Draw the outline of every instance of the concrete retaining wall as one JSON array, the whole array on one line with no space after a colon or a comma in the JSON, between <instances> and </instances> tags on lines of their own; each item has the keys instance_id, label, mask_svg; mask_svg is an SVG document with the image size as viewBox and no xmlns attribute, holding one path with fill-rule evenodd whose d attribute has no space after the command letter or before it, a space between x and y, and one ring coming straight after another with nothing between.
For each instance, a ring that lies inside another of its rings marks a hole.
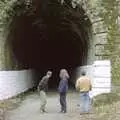
<instances>
[{"instance_id":1,"label":"concrete retaining wall","mask_svg":"<svg viewBox=\"0 0 120 120\"><path fill-rule=\"evenodd\" d=\"M24 70L20 71L0 71L0 100L6 99L17 95L18 94L23 92L34 86L34 71L30 70Z\"/></svg>"}]
</instances>

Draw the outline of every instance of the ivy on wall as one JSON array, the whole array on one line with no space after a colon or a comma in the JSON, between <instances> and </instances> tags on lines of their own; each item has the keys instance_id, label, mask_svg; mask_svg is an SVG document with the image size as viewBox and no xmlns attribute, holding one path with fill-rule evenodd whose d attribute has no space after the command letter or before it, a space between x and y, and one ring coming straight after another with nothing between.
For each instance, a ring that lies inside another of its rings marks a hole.
<instances>
[{"instance_id":1,"label":"ivy on wall","mask_svg":"<svg viewBox=\"0 0 120 120\"><path fill-rule=\"evenodd\" d=\"M112 64L112 80L113 82L118 84L118 82L120 82L120 54L120 29L119 27L120 23L119 19L120 15L120 0L100 0L99 3L101 10L102 11L99 11L100 18L101 17L104 21L105 25L107 26L107 33L108 31L107 40L108 42L106 46L105 45L105 50L108 50L110 54L107 59L110 59Z\"/></svg>"},{"instance_id":2,"label":"ivy on wall","mask_svg":"<svg viewBox=\"0 0 120 120\"><path fill-rule=\"evenodd\" d=\"M0 12L1 10L0 15L0 26L2 27L6 27L4 26L8 24L8 22L13 18L11 17L15 14L15 10L14 12L12 5L13 7L14 1L10 0L12 1L6 0L1 0L0 3ZM15 0L15 2L16 2L16 1Z\"/></svg>"},{"instance_id":3,"label":"ivy on wall","mask_svg":"<svg viewBox=\"0 0 120 120\"><path fill-rule=\"evenodd\" d=\"M11 24L13 20L14 16L21 14L21 13L23 6L21 6L23 3L24 0L23 1L21 0L20 1L19 3L19 0L0 0L0 46L1 48L0 57L1 55L0 60L0 70L6 70L11 69L13 68L13 64L15 64L12 57L12 50L10 44L10 40L8 40L12 38L9 36L9 32L12 30L10 29L14 26L11 26Z\"/></svg>"},{"instance_id":4,"label":"ivy on wall","mask_svg":"<svg viewBox=\"0 0 120 120\"><path fill-rule=\"evenodd\" d=\"M13 18L16 14L20 14L22 10L23 6L21 6L24 2L24 0L19 0L21 1L17 0L0 0L0 27L3 28L4 28L9 25L9 24L12 20Z\"/></svg>"}]
</instances>

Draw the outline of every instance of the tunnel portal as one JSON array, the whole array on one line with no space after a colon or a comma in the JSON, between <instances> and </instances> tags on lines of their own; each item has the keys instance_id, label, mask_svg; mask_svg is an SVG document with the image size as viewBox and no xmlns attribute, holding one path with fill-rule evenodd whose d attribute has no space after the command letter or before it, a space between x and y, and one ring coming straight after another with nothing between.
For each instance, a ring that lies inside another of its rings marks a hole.
<instances>
[{"instance_id":1,"label":"tunnel portal","mask_svg":"<svg viewBox=\"0 0 120 120\"><path fill-rule=\"evenodd\" d=\"M55 84L55 80L59 72L58 71L62 68L66 68L71 75L73 73L72 72L76 67L87 64L88 49L89 39L88 32L90 28L91 24L89 19L84 10L80 7L72 8L71 4L67 3L62 5L59 2L55 1L48 0L47 2L42 2L44 3L38 2L33 4L32 8L24 12L19 16L15 16L12 23L14 27L13 28L12 32L13 36L12 44L13 48L13 51L17 60L20 64L20 69L34 69L37 71L38 77L39 75L38 73L43 73L49 69L53 71L53 77L50 83L50 86L54 86L53 83Z\"/></svg>"}]
</instances>

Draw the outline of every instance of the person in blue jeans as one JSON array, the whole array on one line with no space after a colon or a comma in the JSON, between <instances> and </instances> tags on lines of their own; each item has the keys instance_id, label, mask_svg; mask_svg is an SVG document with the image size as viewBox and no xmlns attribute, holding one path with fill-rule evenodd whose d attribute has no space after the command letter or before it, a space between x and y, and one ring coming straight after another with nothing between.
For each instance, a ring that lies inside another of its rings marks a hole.
<instances>
[{"instance_id":1,"label":"person in blue jeans","mask_svg":"<svg viewBox=\"0 0 120 120\"><path fill-rule=\"evenodd\" d=\"M68 83L69 75L66 69L61 69L60 72L59 76L60 78L59 86L58 87L58 91L60 96L60 100L61 110L60 112L65 113L67 112L67 105L66 100L66 96L68 89Z\"/></svg>"},{"instance_id":2,"label":"person in blue jeans","mask_svg":"<svg viewBox=\"0 0 120 120\"><path fill-rule=\"evenodd\" d=\"M90 111L90 105L91 101L89 96L89 92L91 89L92 88L91 81L86 75L85 72L82 72L82 76L81 77L77 79L75 86L76 88L80 93L80 112L81 114L85 113L89 113Z\"/></svg>"}]
</instances>

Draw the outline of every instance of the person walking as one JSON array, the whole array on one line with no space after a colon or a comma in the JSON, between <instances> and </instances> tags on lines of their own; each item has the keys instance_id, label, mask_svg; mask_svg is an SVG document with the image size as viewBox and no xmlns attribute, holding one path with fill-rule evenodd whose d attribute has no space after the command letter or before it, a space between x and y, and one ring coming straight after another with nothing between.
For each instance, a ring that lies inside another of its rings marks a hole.
<instances>
[{"instance_id":1,"label":"person walking","mask_svg":"<svg viewBox=\"0 0 120 120\"><path fill-rule=\"evenodd\" d=\"M67 107L66 103L67 105L66 100L66 96L68 88L68 83L69 75L66 69L61 69L60 72L59 76L60 78L59 87L58 85L58 90L60 98L61 111L59 112L64 113L68 112L67 111Z\"/></svg>"},{"instance_id":2,"label":"person walking","mask_svg":"<svg viewBox=\"0 0 120 120\"><path fill-rule=\"evenodd\" d=\"M92 88L91 82L89 78L90 77L87 77L85 72L82 72L82 76L76 80L76 85L75 83L76 90L80 92L80 114L89 113L90 111L90 101L89 92Z\"/></svg>"},{"instance_id":3,"label":"person walking","mask_svg":"<svg viewBox=\"0 0 120 120\"><path fill-rule=\"evenodd\" d=\"M43 77L39 83L38 87L38 91L40 95L40 99L41 103L40 108L41 112L46 112L45 107L47 103L47 98L46 94L48 87L48 83L49 79L52 75L52 72L50 71L48 71L44 77Z\"/></svg>"}]
</instances>

